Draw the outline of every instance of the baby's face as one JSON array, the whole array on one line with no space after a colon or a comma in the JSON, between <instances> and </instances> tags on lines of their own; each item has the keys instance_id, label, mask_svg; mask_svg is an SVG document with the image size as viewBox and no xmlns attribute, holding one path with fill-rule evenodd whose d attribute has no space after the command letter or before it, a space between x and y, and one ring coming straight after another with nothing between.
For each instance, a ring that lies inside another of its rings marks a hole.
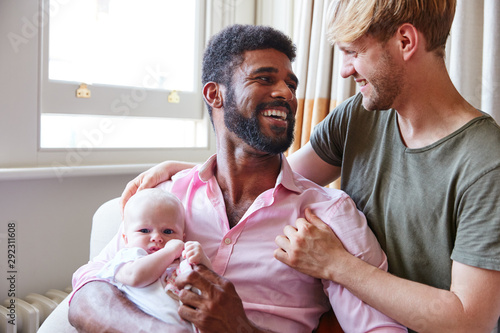
<instances>
[{"instance_id":1,"label":"baby's face","mask_svg":"<svg viewBox=\"0 0 500 333\"><path fill-rule=\"evenodd\" d=\"M184 234L184 222L182 219L182 215L178 213L177 207L162 205L164 206L148 207L131 212L125 216L125 230L124 239L127 247L139 247L145 250L150 254L155 252L164 247L167 242L172 239L176 239L183 240Z\"/></svg>"}]
</instances>

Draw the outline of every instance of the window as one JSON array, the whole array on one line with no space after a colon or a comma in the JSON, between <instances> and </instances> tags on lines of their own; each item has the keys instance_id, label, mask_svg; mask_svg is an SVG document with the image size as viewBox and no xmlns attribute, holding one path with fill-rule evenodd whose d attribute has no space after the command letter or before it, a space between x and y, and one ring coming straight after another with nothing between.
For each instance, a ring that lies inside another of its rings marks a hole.
<instances>
[{"instance_id":1,"label":"window","mask_svg":"<svg viewBox=\"0 0 500 333\"><path fill-rule=\"evenodd\" d=\"M208 123L203 117L203 103L201 95L200 70L204 31L204 5L202 0L76 0L69 1L55 0L44 0L42 13L49 18L42 31L40 145L41 149L76 148L91 145L92 149L107 148L173 148L208 147Z\"/></svg>"},{"instance_id":2,"label":"window","mask_svg":"<svg viewBox=\"0 0 500 333\"><path fill-rule=\"evenodd\" d=\"M277 17L288 27L285 17L294 2L289 0L177 0L182 5L194 4L194 12L181 22L189 20L196 36L194 42L194 61L188 66L175 66L187 73L191 68L196 86L192 94L185 85L176 87L168 85L162 76L169 70L151 63L142 69L144 74L137 80L122 77L114 81L93 70L98 78L89 77L90 70L70 66L70 62L87 66L86 51L89 58L96 57L97 53L88 55L88 50L77 53L74 48L94 40L96 26L105 26L105 21L120 20L114 17L117 4L124 7L119 10L131 12L135 3L142 4L126 21L128 25L124 29L131 35L138 34L142 25L148 24L157 27L164 23L150 20L142 24L138 23L146 8L155 4L152 0L137 1L127 0L84 0L92 9L93 15L84 15L85 9L79 8L80 17L63 19L65 11L74 12L82 4L82 0L22 0L24 1L0 1L0 32L5 38L0 39L0 80L2 100L2 120L0 124L0 168L28 168L27 172L39 172L35 168L60 170L73 174L65 167L96 166L78 171L75 175L90 169L94 172L109 172L105 165L130 164L150 164L170 159L201 162L215 151L215 138L201 97L200 68L204 40L226 25L234 23L274 25L273 20ZM53 46L55 57L49 79L49 45L58 37L52 25L58 25L57 20L61 20L61 29L69 31L65 48ZM157 47L169 45L166 41L188 30L175 29L159 39ZM168 5L173 0L162 0L159 5L163 7L149 17L156 17L167 9L181 17L186 12L176 12ZM91 98L76 98L76 91L82 83L87 84ZM74 24L72 30L63 27L65 22L83 20L83 16L87 16L91 23ZM97 50L104 58L116 48L105 50L106 42L101 41ZM132 65L127 63L120 76L127 74ZM129 49L143 41L134 42L128 37ZM181 103L168 103L168 95L174 101L178 95ZM176 44L174 55L182 54ZM122 49L121 54L129 52ZM187 59L187 53L181 59ZM77 77L67 76L72 73Z\"/></svg>"}]
</instances>

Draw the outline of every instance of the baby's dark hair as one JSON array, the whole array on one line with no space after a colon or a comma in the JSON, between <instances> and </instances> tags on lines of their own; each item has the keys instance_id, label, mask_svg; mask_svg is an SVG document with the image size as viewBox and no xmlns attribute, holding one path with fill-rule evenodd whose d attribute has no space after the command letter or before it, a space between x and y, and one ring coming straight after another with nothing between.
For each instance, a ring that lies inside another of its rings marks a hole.
<instances>
[{"instance_id":1,"label":"baby's dark hair","mask_svg":"<svg viewBox=\"0 0 500 333\"><path fill-rule=\"evenodd\" d=\"M204 85L208 82L215 82L220 83L226 86L230 85L232 76L235 68L241 64L243 60L243 53L247 51L266 49L274 49L283 53L293 62L296 56L296 48L291 39L283 33L271 27L264 26L244 25L232 25L224 29L210 39L204 53L202 67L202 84ZM208 106L210 114L212 109Z\"/></svg>"}]
</instances>

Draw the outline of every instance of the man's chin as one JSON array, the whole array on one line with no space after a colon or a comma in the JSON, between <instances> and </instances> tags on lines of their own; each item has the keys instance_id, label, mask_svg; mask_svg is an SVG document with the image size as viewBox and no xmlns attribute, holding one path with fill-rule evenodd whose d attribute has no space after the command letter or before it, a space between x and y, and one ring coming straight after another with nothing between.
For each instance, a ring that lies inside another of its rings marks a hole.
<instances>
[{"instance_id":1,"label":"man's chin","mask_svg":"<svg viewBox=\"0 0 500 333\"><path fill-rule=\"evenodd\" d=\"M362 104L366 111L372 111L376 110L376 107L372 104L370 100L364 97L363 96Z\"/></svg>"},{"instance_id":2,"label":"man's chin","mask_svg":"<svg viewBox=\"0 0 500 333\"><path fill-rule=\"evenodd\" d=\"M363 107L368 111L375 111L388 110L392 108L393 108L393 103L388 101L384 102L379 100L375 101L372 99L363 96L362 103Z\"/></svg>"},{"instance_id":3,"label":"man's chin","mask_svg":"<svg viewBox=\"0 0 500 333\"><path fill-rule=\"evenodd\" d=\"M261 150L267 153L274 154L280 154L285 152L291 145L291 141L286 140L288 141L284 142L276 142L272 144L261 147L260 151Z\"/></svg>"}]
</instances>

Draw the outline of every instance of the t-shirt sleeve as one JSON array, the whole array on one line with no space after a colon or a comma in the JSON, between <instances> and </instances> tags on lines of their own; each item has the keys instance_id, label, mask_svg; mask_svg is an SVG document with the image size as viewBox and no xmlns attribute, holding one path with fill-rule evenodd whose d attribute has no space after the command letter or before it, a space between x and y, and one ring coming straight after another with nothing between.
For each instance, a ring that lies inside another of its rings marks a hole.
<instances>
[{"instance_id":1,"label":"t-shirt sleeve","mask_svg":"<svg viewBox=\"0 0 500 333\"><path fill-rule=\"evenodd\" d=\"M342 103L329 113L329 115L315 127L311 135L310 140L312 147L318 156L326 162L335 166L341 166L342 162L346 138L348 129L348 125L352 110L361 106L362 96L358 94L350 98Z\"/></svg>"},{"instance_id":2,"label":"t-shirt sleeve","mask_svg":"<svg viewBox=\"0 0 500 333\"><path fill-rule=\"evenodd\" d=\"M457 233L451 259L472 266L493 270L500 270L500 191L498 191L498 184L500 184L500 166L483 175L469 186L462 197L459 207Z\"/></svg>"}]
</instances>

